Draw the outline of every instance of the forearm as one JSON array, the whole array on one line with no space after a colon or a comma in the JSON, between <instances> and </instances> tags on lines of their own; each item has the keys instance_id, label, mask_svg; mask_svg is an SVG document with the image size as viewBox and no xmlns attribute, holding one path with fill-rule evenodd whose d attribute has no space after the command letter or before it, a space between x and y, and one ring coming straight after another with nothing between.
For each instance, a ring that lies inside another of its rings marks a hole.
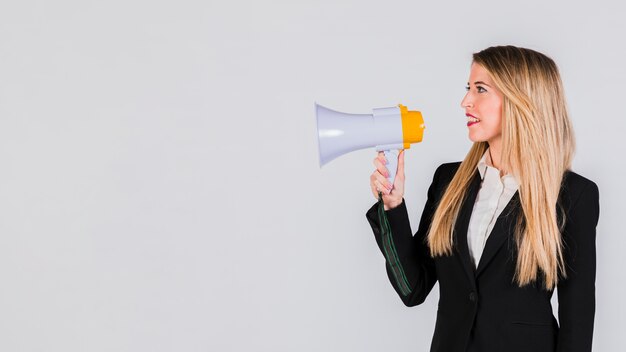
<instances>
[{"instance_id":1,"label":"forearm","mask_svg":"<svg viewBox=\"0 0 626 352\"><path fill-rule=\"evenodd\" d=\"M367 218L372 228L379 247L386 258L387 273L394 288L406 306L413 306L423 303L437 280L436 271L434 261L429 252L427 242L428 229L432 220L441 191L439 187L439 176L442 166L439 166L435 172L427 193L427 198L416 233L412 234L406 206L404 198L399 206L384 212L390 229L390 236L384 236L381 225L381 216L378 202L367 211Z\"/></svg>"},{"instance_id":2,"label":"forearm","mask_svg":"<svg viewBox=\"0 0 626 352\"><path fill-rule=\"evenodd\" d=\"M391 229L391 234L383 234L379 213L379 203L373 205L367 213L367 217L373 230L378 245L386 260L386 270L391 283L405 305L410 306L421 304L430 292L436 280L434 265L426 249L420 230L412 237L406 206L404 201L397 207L385 212Z\"/></svg>"}]
</instances>

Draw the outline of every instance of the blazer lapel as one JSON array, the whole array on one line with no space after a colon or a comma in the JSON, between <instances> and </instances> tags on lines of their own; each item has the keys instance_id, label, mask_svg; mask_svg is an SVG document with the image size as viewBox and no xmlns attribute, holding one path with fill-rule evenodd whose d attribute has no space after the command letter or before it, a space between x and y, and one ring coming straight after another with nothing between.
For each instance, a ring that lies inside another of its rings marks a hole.
<instances>
[{"instance_id":1,"label":"blazer lapel","mask_svg":"<svg viewBox=\"0 0 626 352\"><path fill-rule=\"evenodd\" d=\"M475 286L475 279L483 272L485 268L493 258L508 237L513 235L515 220L519 212L519 192L517 191L498 217L491 232L488 237L477 268L473 264L469 251L467 238L469 223L475 202L481 183L480 173L476 170L469 187L455 224L454 239L457 245L455 247L459 254L460 259L470 282Z\"/></svg>"},{"instance_id":2,"label":"blazer lapel","mask_svg":"<svg viewBox=\"0 0 626 352\"><path fill-rule=\"evenodd\" d=\"M475 268L470 257L467 239L468 226L475 201L480 187L481 179L478 170L476 170L470 184L456 221L455 224L454 235L455 247L459 253L459 256L465 271L471 284L475 286Z\"/></svg>"},{"instance_id":3,"label":"blazer lapel","mask_svg":"<svg viewBox=\"0 0 626 352\"><path fill-rule=\"evenodd\" d=\"M519 212L519 191L516 191L511 199L499 216L493 228L486 241L476 272L476 277L478 277L493 258L500 248L508 238L513 236L515 223Z\"/></svg>"}]
</instances>

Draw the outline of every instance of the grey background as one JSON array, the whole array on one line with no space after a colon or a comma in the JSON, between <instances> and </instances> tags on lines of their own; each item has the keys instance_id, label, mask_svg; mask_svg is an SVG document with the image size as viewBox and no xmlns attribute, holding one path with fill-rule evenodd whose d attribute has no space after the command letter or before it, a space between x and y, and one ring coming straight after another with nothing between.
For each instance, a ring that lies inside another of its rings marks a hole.
<instances>
[{"instance_id":1,"label":"grey background","mask_svg":"<svg viewBox=\"0 0 626 352\"><path fill-rule=\"evenodd\" d=\"M319 170L312 102L358 114L401 103L424 112L427 127L424 141L406 152L406 200L415 229L434 170L440 163L461 160L470 146L461 103L472 53L491 45L510 44L532 48L550 55L560 66L578 142L574 170L599 184L602 206L597 241L598 261L595 351L617 350L625 327L624 238L618 218L624 211L624 156L626 58L624 8L616 1L570 2L441 1L222 1L1 1L0 7L0 351L428 351L433 330L438 291L436 287L423 306L405 308L387 281L383 260L364 215L374 201L368 186L375 151L362 150L340 158Z\"/></svg>"}]
</instances>

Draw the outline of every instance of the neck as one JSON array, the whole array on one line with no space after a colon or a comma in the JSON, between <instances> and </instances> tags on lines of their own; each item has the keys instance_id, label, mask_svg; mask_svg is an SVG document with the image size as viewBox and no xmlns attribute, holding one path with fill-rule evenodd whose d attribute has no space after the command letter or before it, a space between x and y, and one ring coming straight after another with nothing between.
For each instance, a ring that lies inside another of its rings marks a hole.
<instances>
[{"instance_id":1,"label":"neck","mask_svg":"<svg viewBox=\"0 0 626 352\"><path fill-rule=\"evenodd\" d=\"M489 150L492 166L499 170L502 176L503 171L501 168L501 145L498 139L497 141L496 141L491 141L487 144L489 144Z\"/></svg>"}]
</instances>

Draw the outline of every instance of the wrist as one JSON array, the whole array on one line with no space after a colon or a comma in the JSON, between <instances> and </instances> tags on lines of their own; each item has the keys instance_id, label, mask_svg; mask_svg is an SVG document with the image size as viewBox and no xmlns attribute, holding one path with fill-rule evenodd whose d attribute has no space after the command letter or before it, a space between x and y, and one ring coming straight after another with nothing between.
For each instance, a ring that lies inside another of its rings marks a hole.
<instances>
[{"instance_id":1,"label":"wrist","mask_svg":"<svg viewBox=\"0 0 626 352\"><path fill-rule=\"evenodd\" d=\"M395 208L401 204L402 203L402 199L399 201L395 201L389 202L387 205L385 202L384 206L384 210L387 211Z\"/></svg>"}]
</instances>

